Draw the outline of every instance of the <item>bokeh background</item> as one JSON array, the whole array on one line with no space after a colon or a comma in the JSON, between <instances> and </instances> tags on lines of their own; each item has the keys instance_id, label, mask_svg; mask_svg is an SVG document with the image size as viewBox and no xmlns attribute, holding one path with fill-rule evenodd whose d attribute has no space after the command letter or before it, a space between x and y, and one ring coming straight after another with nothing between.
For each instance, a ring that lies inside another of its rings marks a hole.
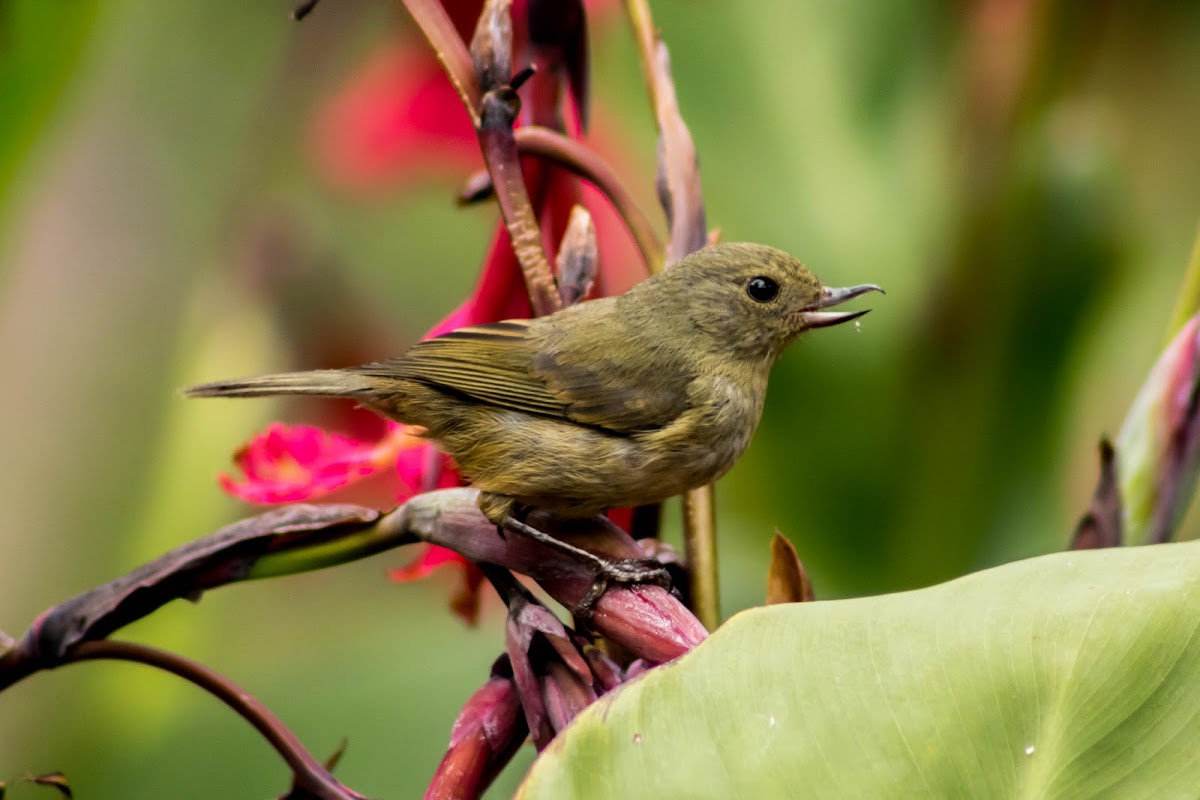
<instances>
[{"instance_id":1,"label":"bokeh background","mask_svg":"<svg viewBox=\"0 0 1200 800\"><path fill-rule=\"evenodd\" d=\"M832 285L874 281L888 288L858 332L849 326L803 339L778 364L754 447L718 488L725 613L762 602L769 538L776 528L795 542L822 598L910 589L1006 561L1062 548L1092 489L1097 436L1114 431L1161 344L1200 214L1200 4L1023 1L759 0L748 4L659 0L651 5L671 51L681 105L700 152L710 221L727 239L764 241L795 252ZM187 403L175 391L189 382L324 360L346 363L399 352L467 295L490 237L495 208L456 209L451 197L468 170L459 153L376 165L371 137L330 130L331 110L401 48L421 51L402 9L386 0L327 0L305 24L291 24L281 0L0 0L0 628L16 635L44 608L249 512L214 483L236 445L287 410L267 402ZM368 796L415 797L437 764L458 706L483 679L501 643L499 603L488 603L479 629L466 629L445 609L451 574L397 587L384 573L411 557L401 551L318 574L219 590L195 606L178 602L128 630L128 637L178 650L222 671L264 700L320 755L350 739L339 776ZM88 664L38 676L0 696L0 780L63 769L82 798L272 797L287 787L284 766L242 722L190 686L134 665ZM619 7L601 2L592 21L595 135L650 212L655 137L631 40ZM507 797L531 755L528 747L492 794ZM11 797L39 797L45 790L16 785Z\"/></svg>"}]
</instances>

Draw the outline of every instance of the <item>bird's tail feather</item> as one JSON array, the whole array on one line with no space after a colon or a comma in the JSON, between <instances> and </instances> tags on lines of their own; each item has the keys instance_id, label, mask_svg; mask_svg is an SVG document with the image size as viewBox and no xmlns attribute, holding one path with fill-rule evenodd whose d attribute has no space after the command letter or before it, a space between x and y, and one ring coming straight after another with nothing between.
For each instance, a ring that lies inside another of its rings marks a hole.
<instances>
[{"instance_id":1,"label":"bird's tail feather","mask_svg":"<svg viewBox=\"0 0 1200 800\"><path fill-rule=\"evenodd\" d=\"M360 397L372 394L375 383L368 377L341 370L316 370L219 381L188 387L182 391L186 397L262 397L282 395L310 395L340 397Z\"/></svg>"}]
</instances>

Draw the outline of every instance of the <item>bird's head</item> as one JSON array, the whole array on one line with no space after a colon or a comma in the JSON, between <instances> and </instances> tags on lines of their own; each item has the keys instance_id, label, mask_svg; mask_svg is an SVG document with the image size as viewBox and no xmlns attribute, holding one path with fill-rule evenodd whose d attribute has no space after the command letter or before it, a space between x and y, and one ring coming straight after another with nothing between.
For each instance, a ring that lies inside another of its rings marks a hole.
<instances>
[{"instance_id":1,"label":"bird's head","mask_svg":"<svg viewBox=\"0 0 1200 800\"><path fill-rule=\"evenodd\" d=\"M883 290L872 284L837 289L826 287L796 259L781 250L759 244L730 243L711 246L695 252L643 286L666 296L661 313L684 315L692 328L705 334L710 344L751 359L772 361L792 341L807 330L840 324L859 318L869 310L839 312L826 310L866 293ZM661 285L654 287L646 285L656 282Z\"/></svg>"}]
</instances>

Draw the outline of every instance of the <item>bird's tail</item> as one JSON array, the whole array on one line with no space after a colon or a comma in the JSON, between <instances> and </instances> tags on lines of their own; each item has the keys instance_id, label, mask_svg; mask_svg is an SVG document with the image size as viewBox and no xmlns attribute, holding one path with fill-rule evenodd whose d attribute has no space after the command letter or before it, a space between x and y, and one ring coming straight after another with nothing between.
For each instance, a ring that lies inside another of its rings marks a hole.
<instances>
[{"instance_id":1,"label":"bird's tail","mask_svg":"<svg viewBox=\"0 0 1200 800\"><path fill-rule=\"evenodd\" d=\"M311 395L337 397L364 397L372 394L377 384L370 377L343 370L316 370L219 381L188 387L182 391L186 397L262 397L282 395Z\"/></svg>"}]
</instances>

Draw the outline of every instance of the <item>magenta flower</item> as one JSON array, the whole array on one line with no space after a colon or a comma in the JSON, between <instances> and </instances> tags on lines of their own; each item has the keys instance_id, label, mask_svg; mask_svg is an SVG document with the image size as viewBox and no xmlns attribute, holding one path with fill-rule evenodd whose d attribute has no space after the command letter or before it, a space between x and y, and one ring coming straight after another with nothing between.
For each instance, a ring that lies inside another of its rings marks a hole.
<instances>
[{"instance_id":1,"label":"magenta flower","mask_svg":"<svg viewBox=\"0 0 1200 800\"><path fill-rule=\"evenodd\" d=\"M419 458L428 446L412 436L404 426L389 424L388 433L377 442L366 442L311 426L274 423L235 453L233 460L242 473L240 480L224 473L219 476L220 485L229 493L250 503L271 504L306 501L320 498L378 473L386 468Z\"/></svg>"},{"instance_id":2,"label":"magenta flower","mask_svg":"<svg viewBox=\"0 0 1200 800\"><path fill-rule=\"evenodd\" d=\"M354 192L389 190L420 176L465 172L483 167L473 128L452 85L425 45L405 42L378 52L318 114L312 133L312 149L321 174L337 187Z\"/></svg>"},{"instance_id":3,"label":"magenta flower","mask_svg":"<svg viewBox=\"0 0 1200 800\"><path fill-rule=\"evenodd\" d=\"M414 38L387 44L354 73L317 114L310 135L312 151L320 173L335 187L354 192L379 192L401 187L420 177L467 173L483 167L475 132L458 95L427 43ZM469 41L483 6L482 0L445 0L443 4L461 38ZM617 8L615 0L598 0L586 3L591 19ZM514 20L525 17L527 3L517 0L512 10ZM605 146L614 137L600 137L599 151L609 155L620 148ZM604 204L587 201L591 211ZM518 49L526 44L517 40Z\"/></svg>"},{"instance_id":4,"label":"magenta flower","mask_svg":"<svg viewBox=\"0 0 1200 800\"><path fill-rule=\"evenodd\" d=\"M377 500L372 505L391 507L426 489L455 487L459 478L449 460L417 435L420 430L388 421L385 436L371 443L309 426L274 423L236 452L234 459L243 476L239 479L223 473L217 479L227 492L247 502L266 505L317 500ZM442 547L427 545L412 564L389 571L390 579L400 582L421 579L446 564L462 567L461 583L449 602L452 610L470 625L477 622L481 574L459 554ZM431 476L437 478L430 486L423 485ZM353 499L346 494L357 491Z\"/></svg>"}]
</instances>

